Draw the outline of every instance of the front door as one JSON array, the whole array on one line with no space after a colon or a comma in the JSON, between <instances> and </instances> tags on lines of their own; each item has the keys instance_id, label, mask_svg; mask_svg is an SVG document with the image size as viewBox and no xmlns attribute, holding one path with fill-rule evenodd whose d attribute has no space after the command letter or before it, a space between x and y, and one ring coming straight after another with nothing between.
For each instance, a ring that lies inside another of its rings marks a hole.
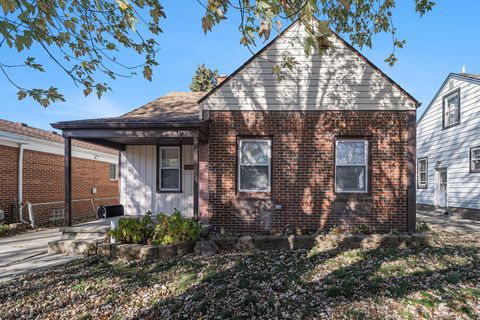
<instances>
[{"instance_id":1,"label":"front door","mask_svg":"<svg viewBox=\"0 0 480 320\"><path fill-rule=\"evenodd\" d=\"M441 208L445 208L448 206L447 189L447 175L447 169L445 168L441 168L437 170L437 172L435 184L435 204L436 206Z\"/></svg>"}]
</instances>

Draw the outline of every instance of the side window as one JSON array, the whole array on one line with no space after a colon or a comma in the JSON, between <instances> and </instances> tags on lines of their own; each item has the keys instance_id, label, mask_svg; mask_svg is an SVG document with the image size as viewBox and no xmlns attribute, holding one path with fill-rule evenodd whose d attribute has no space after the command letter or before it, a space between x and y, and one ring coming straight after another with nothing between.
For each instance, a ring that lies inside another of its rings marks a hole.
<instances>
[{"instance_id":1,"label":"side window","mask_svg":"<svg viewBox=\"0 0 480 320\"><path fill-rule=\"evenodd\" d=\"M480 171L480 146L476 146L478 147L472 147L470 150L470 172L475 173L479 173Z\"/></svg>"},{"instance_id":2,"label":"side window","mask_svg":"<svg viewBox=\"0 0 480 320\"><path fill-rule=\"evenodd\" d=\"M456 125L460 123L460 91L458 90L444 97L443 102L443 127L446 128Z\"/></svg>"},{"instance_id":3,"label":"side window","mask_svg":"<svg viewBox=\"0 0 480 320\"><path fill-rule=\"evenodd\" d=\"M109 176L110 180L114 180L118 179L118 164L109 163Z\"/></svg>"},{"instance_id":4,"label":"side window","mask_svg":"<svg viewBox=\"0 0 480 320\"><path fill-rule=\"evenodd\" d=\"M238 151L238 190L241 192L267 192L271 190L271 140L262 138L263 139L243 139L239 140Z\"/></svg>"},{"instance_id":5,"label":"side window","mask_svg":"<svg viewBox=\"0 0 480 320\"><path fill-rule=\"evenodd\" d=\"M159 149L159 191L181 191L181 152L180 147L176 146L160 146Z\"/></svg>"},{"instance_id":6,"label":"side window","mask_svg":"<svg viewBox=\"0 0 480 320\"><path fill-rule=\"evenodd\" d=\"M336 140L335 167L335 192L364 193L368 191L368 140Z\"/></svg>"},{"instance_id":7,"label":"side window","mask_svg":"<svg viewBox=\"0 0 480 320\"><path fill-rule=\"evenodd\" d=\"M427 189L428 187L428 159L426 158L419 158L417 162L417 188L420 189Z\"/></svg>"}]
</instances>

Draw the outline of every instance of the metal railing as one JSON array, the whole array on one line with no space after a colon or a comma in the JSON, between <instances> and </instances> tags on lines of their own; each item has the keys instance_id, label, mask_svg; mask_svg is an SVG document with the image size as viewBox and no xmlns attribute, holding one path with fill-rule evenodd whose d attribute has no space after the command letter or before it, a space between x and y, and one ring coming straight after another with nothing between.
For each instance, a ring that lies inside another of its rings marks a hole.
<instances>
[{"instance_id":1,"label":"metal railing","mask_svg":"<svg viewBox=\"0 0 480 320\"><path fill-rule=\"evenodd\" d=\"M64 201L52 201L54 202L32 203L28 203L27 208L32 225L36 225L63 220L65 219L64 205ZM109 197L105 198L96 198L74 199L72 201L72 221L80 221L95 220L97 217L97 209L99 206L108 205L119 204L119 197Z\"/></svg>"}]
</instances>

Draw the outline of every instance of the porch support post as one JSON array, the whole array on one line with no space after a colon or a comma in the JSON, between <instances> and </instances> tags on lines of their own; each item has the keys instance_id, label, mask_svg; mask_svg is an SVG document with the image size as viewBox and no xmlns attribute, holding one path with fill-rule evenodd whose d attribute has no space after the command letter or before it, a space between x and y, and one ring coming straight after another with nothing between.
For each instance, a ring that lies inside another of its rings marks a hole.
<instances>
[{"instance_id":1,"label":"porch support post","mask_svg":"<svg viewBox=\"0 0 480 320\"><path fill-rule=\"evenodd\" d=\"M72 224L72 171L71 148L71 138L64 138L64 185L65 183L64 190L65 193L64 198L65 203L64 207L65 223L69 228Z\"/></svg>"},{"instance_id":2,"label":"porch support post","mask_svg":"<svg viewBox=\"0 0 480 320\"><path fill-rule=\"evenodd\" d=\"M194 199L193 200L193 204L194 216L198 221L199 215L199 142L197 137L193 137L193 166L194 170L193 175L194 173L193 195Z\"/></svg>"},{"instance_id":3,"label":"porch support post","mask_svg":"<svg viewBox=\"0 0 480 320\"><path fill-rule=\"evenodd\" d=\"M407 163L407 173L408 177L407 186L407 216L408 232L415 232L416 228L416 111L408 111L407 118L407 129L408 133L407 140L407 152L408 156Z\"/></svg>"}]
</instances>

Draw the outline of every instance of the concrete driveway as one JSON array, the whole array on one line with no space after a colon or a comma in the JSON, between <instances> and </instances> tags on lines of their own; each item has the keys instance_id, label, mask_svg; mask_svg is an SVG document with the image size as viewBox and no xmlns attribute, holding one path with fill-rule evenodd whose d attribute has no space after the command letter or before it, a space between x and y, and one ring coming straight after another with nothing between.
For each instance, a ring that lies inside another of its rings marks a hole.
<instances>
[{"instance_id":1,"label":"concrete driveway","mask_svg":"<svg viewBox=\"0 0 480 320\"><path fill-rule=\"evenodd\" d=\"M5 281L26 273L53 266L65 263L77 258L77 256L56 254L47 254L47 242L60 239L61 234L57 228L45 230L30 232L10 237L0 238L0 282Z\"/></svg>"},{"instance_id":2,"label":"concrete driveway","mask_svg":"<svg viewBox=\"0 0 480 320\"><path fill-rule=\"evenodd\" d=\"M433 230L438 231L444 231L448 232L462 235L475 236L480 236L480 221L464 219L458 218L454 216L446 217L440 214L435 214L430 212L422 211L417 211L417 221L425 221L431 226Z\"/></svg>"}]
</instances>

